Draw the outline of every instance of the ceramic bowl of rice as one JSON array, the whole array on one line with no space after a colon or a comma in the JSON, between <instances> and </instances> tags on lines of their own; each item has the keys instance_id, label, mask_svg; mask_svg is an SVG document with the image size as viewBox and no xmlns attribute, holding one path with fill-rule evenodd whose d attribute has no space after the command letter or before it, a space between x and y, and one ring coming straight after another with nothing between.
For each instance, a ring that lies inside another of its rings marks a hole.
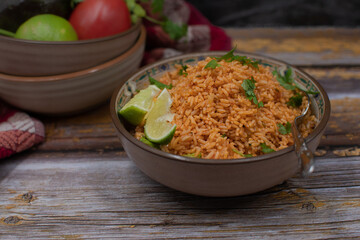
<instances>
[{"instance_id":1,"label":"ceramic bowl of rice","mask_svg":"<svg viewBox=\"0 0 360 240\"><path fill-rule=\"evenodd\" d=\"M306 94L298 89L308 91L311 101L311 110L299 127L308 146L313 152L317 148L330 116L330 104L327 94L316 80L301 70L281 61L259 55L237 52L230 57L226 52L207 52L183 55L160 61L144 67L127 79L115 90L111 100L111 116L121 142L126 152L141 171L154 180L173 189L196 195L218 197L245 195L261 191L281 183L296 174L300 170L299 160L294 150L294 142L290 127L296 117L305 109L307 101ZM139 140L144 136L144 125L132 126L117 113L140 90L149 86L151 78L172 87L168 90L172 101L170 111L173 117L167 121L176 126L176 130L170 143L154 148Z\"/></svg>"}]
</instances>

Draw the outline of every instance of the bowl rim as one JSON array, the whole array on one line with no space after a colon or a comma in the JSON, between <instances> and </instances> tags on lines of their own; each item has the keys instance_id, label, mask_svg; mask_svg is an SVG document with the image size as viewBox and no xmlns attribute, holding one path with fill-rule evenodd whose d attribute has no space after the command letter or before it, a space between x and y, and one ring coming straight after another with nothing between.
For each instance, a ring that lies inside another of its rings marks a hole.
<instances>
[{"instance_id":1,"label":"bowl rim","mask_svg":"<svg viewBox=\"0 0 360 240\"><path fill-rule=\"evenodd\" d=\"M4 81L25 82L51 82L69 79L69 78L73 78L90 74L100 71L113 65L118 62L122 61L131 55L145 43L146 35L146 31L144 27L145 26L141 26L140 34L134 45L129 49L122 54L110 60L93 67L74 72L67 73L55 75L43 76L38 76L34 77L30 76L22 76L12 75L0 73L0 80Z\"/></svg>"},{"instance_id":2,"label":"bowl rim","mask_svg":"<svg viewBox=\"0 0 360 240\"><path fill-rule=\"evenodd\" d=\"M123 32L116 34L104 37L98 38L89 39L72 41L43 41L35 40L21 39L0 35L0 39L2 39L8 41L17 42L23 44L27 44L31 45L38 44L46 45L55 47L69 45L81 45L90 44L98 42L104 42L112 40L129 34L135 31L139 28L141 27L142 22L139 20L128 29Z\"/></svg>"},{"instance_id":3,"label":"bowl rim","mask_svg":"<svg viewBox=\"0 0 360 240\"><path fill-rule=\"evenodd\" d=\"M138 140L128 132L119 119L116 110L116 106L119 92L122 87L127 81L138 77L144 74L147 70L165 63L190 57L205 56L223 55L227 53L227 51L207 51L205 52L200 52L184 54L158 61L144 66L131 76L122 80L118 87L114 91L110 103L110 110L113 124L119 133L129 141L136 145L138 147L147 152L157 155L162 158L166 158L167 160L171 160L195 164L214 165L220 165L253 163L263 161L267 161L289 153L294 150L294 145L288 147L281 150L266 154L247 158L221 159L211 159L195 158L177 155L153 148ZM284 64L294 69L313 82L320 91L320 93L324 98L324 114L322 119L313 131L304 139L307 143L316 138L319 134L323 132L330 118L331 106L329 98L327 94L319 82L315 80L312 76L300 69L284 61L263 55L240 51L236 51L236 54L243 55L250 57L261 58L266 59L279 64Z\"/></svg>"}]
</instances>

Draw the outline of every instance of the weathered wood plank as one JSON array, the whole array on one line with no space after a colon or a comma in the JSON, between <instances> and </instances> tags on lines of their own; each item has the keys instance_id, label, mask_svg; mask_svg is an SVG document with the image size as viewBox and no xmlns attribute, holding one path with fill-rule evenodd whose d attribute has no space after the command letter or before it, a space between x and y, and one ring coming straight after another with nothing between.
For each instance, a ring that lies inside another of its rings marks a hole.
<instances>
[{"instance_id":1,"label":"weathered wood plank","mask_svg":"<svg viewBox=\"0 0 360 240\"><path fill-rule=\"evenodd\" d=\"M360 66L360 40L359 36L360 30L359 28L298 28L243 28L241 29L237 28L235 29L227 29L226 31L233 40L233 44L238 50L257 53L280 59L295 65L310 66L353 65Z\"/></svg>"},{"instance_id":2,"label":"weathered wood plank","mask_svg":"<svg viewBox=\"0 0 360 240\"><path fill-rule=\"evenodd\" d=\"M308 68L303 68L303 70L311 75L320 82L320 83L324 88L328 94L330 99L358 98L360 98L360 68L339 68L341 67L333 68L310 68L306 67Z\"/></svg>"},{"instance_id":3,"label":"weathered wood plank","mask_svg":"<svg viewBox=\"0 0 360 240\"><path fill-rule=\"evenodd\" d=\"M231 198L207 198L194 196L175 191L154 182L141 173L125 155L114 156L110 153L99 156L95 154L84 157L68 154L47 158L44 154L31 155L23 153L1 164L0 182L0 234L3 239L19 239L26 238L47 239L51 238L62 239L101 239L112 238L135 239L155 239L218 238L267 239L313 238L360 237L360 178L359 157L343 158L317 158L317 170L310 179L292 178L285 183L260 193L248 196Z\"/></svg>"}]
</instances>

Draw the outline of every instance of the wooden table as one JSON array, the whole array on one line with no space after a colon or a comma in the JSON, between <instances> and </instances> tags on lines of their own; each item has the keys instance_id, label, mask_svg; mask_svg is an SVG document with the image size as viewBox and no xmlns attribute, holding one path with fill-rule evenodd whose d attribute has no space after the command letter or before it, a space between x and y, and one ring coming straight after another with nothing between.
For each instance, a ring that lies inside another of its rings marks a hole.
<instances>
[{"instance_id":1,"label":"wooden table","mask_svg":"<svg viewBox=\"0 0 360 240\"><path fill-rule=\"evenodd\" d=\"M324 136L316 153L316 171L307 179L295 176L280 185L254 195L229 198L208 198L189 195L162 186L141 173L123 150L111 122L107 103L92 111L77 116L60 118L38 117L46 124L46 142L30 150L1 161L0 166L0 239L7 239L206 239L210 238L225 239L331 239L360 238L360 57L360 29L332 29L317 28L309 29L227 29L240 50L260 53L282 59L302 68L319 80L330 96L332 105L332 115Z\"/></svg>"}]
</instances>

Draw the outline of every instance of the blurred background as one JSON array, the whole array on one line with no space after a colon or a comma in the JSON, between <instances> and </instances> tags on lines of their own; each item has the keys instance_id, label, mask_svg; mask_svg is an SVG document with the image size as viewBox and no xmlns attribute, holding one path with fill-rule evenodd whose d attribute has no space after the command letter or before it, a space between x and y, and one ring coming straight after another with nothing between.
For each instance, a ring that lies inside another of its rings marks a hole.
<instances>
[{"instance_id":1,"label":"blurred background","mask_svg":"<svg viewBox=\"0 0 360 240\"><path fill-rule=\"evenodd\" d=\"M308 26L314 26L355 27L360 25L360 0L347 0L343 1L339 0L255 0L224 0L220 1L210 0L190 0L189 2L199 9L213 24L223 27L267 27Z\"/></svg>"}]
</instances>

